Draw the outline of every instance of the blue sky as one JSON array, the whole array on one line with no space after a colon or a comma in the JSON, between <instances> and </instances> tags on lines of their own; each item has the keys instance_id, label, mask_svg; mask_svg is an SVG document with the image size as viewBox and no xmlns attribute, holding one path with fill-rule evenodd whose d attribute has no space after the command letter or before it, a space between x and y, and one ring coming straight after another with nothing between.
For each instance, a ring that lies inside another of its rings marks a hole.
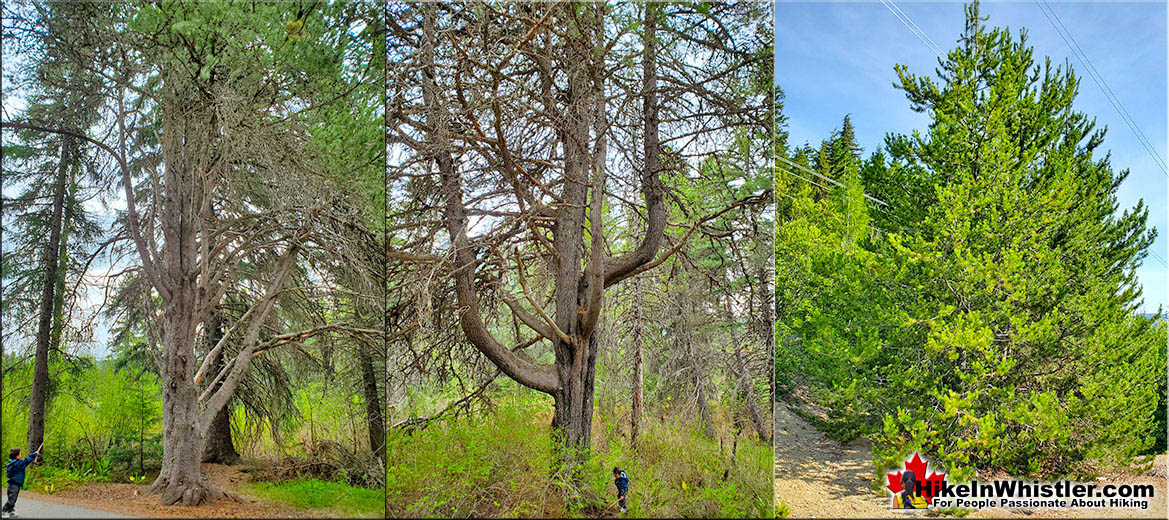
<instances>
[{"instance_id":1,"label":"blue sky","mask_svg":"<svg viewBox=\"0 0 1169 520\"><path fill-rule=\"evenodd\" d=\"M927 116L913 112L902 92L893 88L895 63L906 64L912 73L932 75L937 63L935 54L880 2L782 2L776 3L776 81L786 94L784 106L792 146L809 142L817 146L849 113L866 156L882 143L886 132L905 133L928 126ZM1163 160L1169 161L1166 146L1167 96L1166 3L1050 2L1051 7ZM1115 169L1131 168L1131 174L1118 193L1122 207L1132 207L1141 197L1150 208L1149 221L1161 234L1152 247L1167 261L1167 177L1094 82L1035 2L982 2L981 11L991 25L1010 27L1013 36L1025 27L1037 60L1050 55L1054 64L1071 63L1082 79L1076 109L1096 117L1098 125L1109 127L1103 147L1112 151L1112 163ZM954 46L964 26L964 4L959 2L897 2L897 6L945 52ZM1166 267L1150 254L1137 274L1144 288L1146 310L1153 313L1160 304L1169 309L1169 279Z\"/></svg>"}]
</instances>

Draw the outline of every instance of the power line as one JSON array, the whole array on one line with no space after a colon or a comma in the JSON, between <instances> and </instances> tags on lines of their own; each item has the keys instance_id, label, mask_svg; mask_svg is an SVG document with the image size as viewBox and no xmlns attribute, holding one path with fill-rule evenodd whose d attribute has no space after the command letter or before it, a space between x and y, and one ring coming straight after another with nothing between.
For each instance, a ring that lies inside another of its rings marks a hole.
<instances>
[{"instance_id":1,"label":"power line","mask_svg":"<svg viewBox=\"0 0 1169 520\"><path fill-rule=\"evenodd\" d=\"M1102 92L1121 118L1137 138L1139 142L1161 170L1164 175L1169 176L1165 163L1130 114L1099 72L1075 39L1071 32L1046 0L1034 0L1037 6L1060 36L1076 58L1084 67L1089 76ZM1154 249L1150 248L1146 250L1163 266L1169 267L1169 263Z\"/></svg>"},{"instance_id":2,"label":"power line","mask_svg":"<svg viewBox=\"0 0 1169 520\"><path fill-rule=\"evenodd\" d=\"M1145 135L1139 128L1119 99L1096 69L1087 55L1078 44L1072 35L1046 0L1035 0L1035 2L1080 63L1084 65L1090 76L1105 95L1106 98L1157 164L1164 174L1169 176L1165 163Z\"/></svg>"},{"instance_id":3,"label":"power line","mask_svg":"<svg viewBox=\"0 0 1169 520\"><path fill-rule=\"evenodd\" d=\"M1106 98L1137 138L1142 147L1147 151L1164 174L1169 176L1169 170L1147 137L1142 131L1095 67L1050 5L1044 0L1033 0L1064 41L1078 61L1084 66L1089 76L1105 95ZM935 54L941 57L942 51L915 22L891 0L881 0L883 5Z\"/></svg>"},{"instance_id":4,"label":"power line","mask_svg":"<svg viewBox=\"0 0 1169 520\"><path fill-rule=\"evenodd\" d=\"M783 168L777 167L778 170L782 172L792 176L810 183L827 191L831 191L831 188L815 182L805 177L799 175Z\"/></svg>"},{"instance_id":5,"label":"power line","mask_svg":"<svg viewBox=\"0 0 1169 520\"><path fill-rule=\"evenodd\" d=\"M782 172L792 176L810 183L827 191L831 191L831 188L815 182L807 178L785 169L777 166L776 169ZM842 195L845 201L849 199L847 192ZM886 211L879 207L874 208L884 213Z\"/></svg>"},{"instance_id":6,"label":"power line","mask_svg":"<svg viewBox=\"0 0 1169 520\"><path fill-rule=\"evenodd\" d=\"M827 191L831 191L831 189L825 186L800 175L778 166L775 168L783 173L787 174L810 183ZM903 233L908 234L913 233L914 229L907 228L888 221L888 224ZM872 230L883 233L887 233L890 231L877 227L871 220L866 225ZM793 201L799 201L796 198L786 193L780 193ZM873 207L878 211L884 214L889 215L887 211L879 207ZM843 196L845 201L849 200L846 192ZM802 168L799 164L790 163L796 166Z\"/></svg>"},{"instance_id":7,"label":"power line","mask_svg":"<svg viewBox=\"0 0 1169 520\"><path fill-rule=\"evenodd\" d=\"M814 185L826 191L831 191L831 188L818 183L800 175L778 166L775 166L777 170ZM780 157L786 162L818 177L826 179L834 184L847 190L847 186L797 164ZM877 199L870 197L862 192L862 195L871 200L879 203L883 205L888 206L887 204ZM887 209L875 205L874 209L885 214L889 214ZM842 195L847 202L848 198L847 191Z\"/></svg>"},{"instance_id":8,"label":"power line","mask_svg":"<svg viewBox=\"0 0 1169 520\"><path fill-rule=\"evenodd\" d=\"M939 46L903 11L891 0L881 0L882 4L918 38L924 44L936 55L941 58L943 53Z\"/></svg>"},{"instance_id":9,"label":"power line","mask_svg":"<svg viewBox=\"0 0 1169 520\"><path fill-rule=\"evenodd\" d=\"M1146 250L1155 257L1163 266L1168 267L1169 266L1163 258L1151 247Z\"/></svg>"},{"instance_id":10,"label":"power line","mask_svg":"<svg viewBox=\"0 0 1169 520\"><path fill-rule=\"evenodd\" d=\"M1169 178L1169 170L1149 140L1136 124L1134 120L1097 70L1072 35L1046 0L1034 0L1037 5L1076 57L1089 73L1089 75L1105 95L1106 98L1164 174ZM938 47L912 19L891 0L881 0L883 5L924 44L940 58L942 53ZM1147 250L1164 266L1169 267L1168 263L1152 248Z\"/></svg>"},{"instance_id":11,"label":"power line","mask_svg":"<svg viewBox=\"0 0 1169 520\"><path fill-rule=\"evenodd\" d=\"M778 158L788 164L805 172L831 183L839 187L847 189L848 187L834 179L823 175L802 165L793 162L780 155ZM888 204L867 194L862 193L865 198L872 201L887 207ZM820 186L828 191L828 188Z\"/></svg>"}]
</instances>

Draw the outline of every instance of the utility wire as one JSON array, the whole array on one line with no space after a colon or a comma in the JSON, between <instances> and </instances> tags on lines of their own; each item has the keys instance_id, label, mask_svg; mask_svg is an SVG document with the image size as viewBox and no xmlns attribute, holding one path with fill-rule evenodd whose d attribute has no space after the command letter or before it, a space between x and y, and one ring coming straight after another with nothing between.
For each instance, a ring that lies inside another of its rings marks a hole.
<instances>
[{"instance_id":1,"label":"utility wire","mask_svg":"<svg viewBox=\"0 0 1169 520\"><path fill-rule=\"evenodd\" d=\"M891 0L881 0L882 4L918 38L924 44L936 55L941 58L944 54L938 45L906 14Z\"/></svg>"},{"instance_id":2,"label":"utility wire","mask_svg":"<svg viewBox=\"0 0 1169 520\"><path fill-rule=\"evenodd\" d=\"M1169 173L1164 162L1110 87L1096 69L1072 35L1046 0L1034 0L1037 5L1078 60L1084 66L1089 75L1105 95L1106 98L1164 174L1169 178ZM895 4L893 0L881 0L883 5L924 44L940 58L942 53L938 47L911 18ZM1147 251L1164 266L1169 268L1169 263L1150 247Z\"/></svg>"},{"instance_id":3,"label":"utility wire","mask_svg":"<svg viewBox=\"0 0 1169 520\"><path fill-rule=\"evenodd\" d=\"M1087 55L1078 44L1072 35L1046 0L1034 0L1037 5L1078 60L1104 94L1106 98L1140 142L1166 176L1169 176L1165 163L1145 135L1136 124L1119 99L1096 69Z\"/></svg>"},{"instance_id":4,"label":"utility wire","mask_svg":"<svg viewBox=\"0 0 1169 520\"><path fill-rule=\"evenodd\" d=\"M1069 30L1062 22L1047 0L1033 0L1087 72L1089 76L1102 92L1124 122L1137 138L1142 147L1147 151L1164 175L1169 176L1169 168L1146 136L1095 67ZM938 47L911 18L895 4L893 0L881 0L882 4L920 40L932 51L941 58L942 52Z\"/></svg>"},{"instance_id":5,"label":"utility wire","mask_svg":"<svg viewBox=\"0 0 1169 520\"><path fill-rule=\"evenodd\" d=\"M795 163L781 156L777 157L789 165L799 169L816 177L822 179L839 187L847 189L848 187L834 179L830 178L797 163ZM887 207L888 204L867 194L863 194L866 199ZM828 188L821 186L823 188L827 190Z\"/></svg>"},{"instance_id":6,"label":"utility wire","mask_svg":"<svg viewBox=\"0 0 1169 520\"><path fill-rule=\"evenodd\" d=\"M821 188L827 191L831 191L831 188L829 188L812 180L792 172L783 168L777 166L777 169L782 172Z\"/></svg>"},{"instance_id":7,"label":"utility wire","mask_svg":"<svg viewBox=\"0 0 1169 520\"><path fill-rule=\"evenodd\" d=\"M832 191L832 189L793 172L776 165L776 169L783 173L790 175L796 178L810 183L826 191ZM875 206L872 208L884 214L889 214L888 210L879 206ZM849 199L847 192L842 195L845 201ZM829 179L828 179L840 187L846 187ZM882 202L872 198L865 195L869 198L878 202ZM814 172L811 172L820 177L824 177ZM795 166L800 167L797 163Z\"/></svg>"},{"instance_id":8,"label":"utility wire","mask_svg":"<svg viewBox=\"0 0 1169 520\"><path fill-rule=\"evenodd\" d=\"M1155 257L1163 266L1168 267L1169 266L1166 262L1154 249L1150 247L1146 250Z\"/></svg>"},{"instance_id":9,"label":"utility wire","mask_svg":"<svg viewBox=\"0 0 1169 520\"><path fill-rule=\"evenodd\" d=\"M1054 10L1046 0L1034 0L1037 6L1060 36L1076 58L1084 67L1089 76L1102 92L1130 130L1153 159L1164 175L1169 176L1165 163L1156 151L1147 137L1136 124L1134 120L1099 72ZM1162 266L1169 267L1169 263L1150 247L1148 251Z\"/></svg>"},{"instance_id":10,"label":"utility wire","mask_svg":"<svg viewBox=\"0 0 1169 520\"><path fill-rule=\"evenodd\" d=\"M783 173L787 174L810 183L827 191L831 191L831 189L825 186L793 172L789 170L777 166L776 169ZM908 235L917 230L904 227L891 222L888 224L895 228L899 231ZM872 230L883 233L887 233L890 231L879 228L870 221L867 225ZM796 198L786 193L780 193L793 201L799 201ZM889 216L889 213L880 207L873 207L878 211ZM845 193L843 198L847 201L848 197ZM796 166L799 167L798 163Z\"/></svg>"}]
</instances>

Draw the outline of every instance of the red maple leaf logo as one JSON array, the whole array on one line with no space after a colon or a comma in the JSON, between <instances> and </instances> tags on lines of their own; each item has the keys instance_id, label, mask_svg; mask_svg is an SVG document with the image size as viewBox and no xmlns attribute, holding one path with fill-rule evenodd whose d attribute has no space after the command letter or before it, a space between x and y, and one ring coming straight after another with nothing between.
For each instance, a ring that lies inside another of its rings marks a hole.
<instances>
[{"instance_id":1,"label":"red maple leaf logo","mask_svg":"<svg viewBox=\"0 0 1169 520\"><path fill-rule=\"evenodd\" d=\"M919 454L915 452L912 459L905 461L904 466L906 470L913 472L917 481L924 486L921 494L925 499L927 504L931 504L936 491L940 490L941 485L945 480L945 473L932 472L926 477L928 462L922 459ZM887 473L888 484L885 486L894 494L900 493L904 490L900 479L902 472L900 470L894 473Z\"/></svg>"}]
</instances>

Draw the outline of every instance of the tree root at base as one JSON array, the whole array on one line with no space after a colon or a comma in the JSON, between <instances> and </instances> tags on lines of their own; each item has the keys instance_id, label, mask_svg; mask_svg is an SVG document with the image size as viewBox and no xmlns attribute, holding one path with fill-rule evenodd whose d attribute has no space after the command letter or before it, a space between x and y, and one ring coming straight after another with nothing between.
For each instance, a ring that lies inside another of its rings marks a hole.
<instances>
[{"instance_id":1,"label":"tree root at base","mask_svg":"<svg viewBox=\"0 0 1169 520\"><path fill-rule=\"evenodd\" d=\"M173 482L160 476L151 486L147 494L160 494L160 504L168 505L196 506L226 498L242 504L244 499L232 493L220 490L204 482L192 482L185 479Z\"/></svg>"}]
</instances>

